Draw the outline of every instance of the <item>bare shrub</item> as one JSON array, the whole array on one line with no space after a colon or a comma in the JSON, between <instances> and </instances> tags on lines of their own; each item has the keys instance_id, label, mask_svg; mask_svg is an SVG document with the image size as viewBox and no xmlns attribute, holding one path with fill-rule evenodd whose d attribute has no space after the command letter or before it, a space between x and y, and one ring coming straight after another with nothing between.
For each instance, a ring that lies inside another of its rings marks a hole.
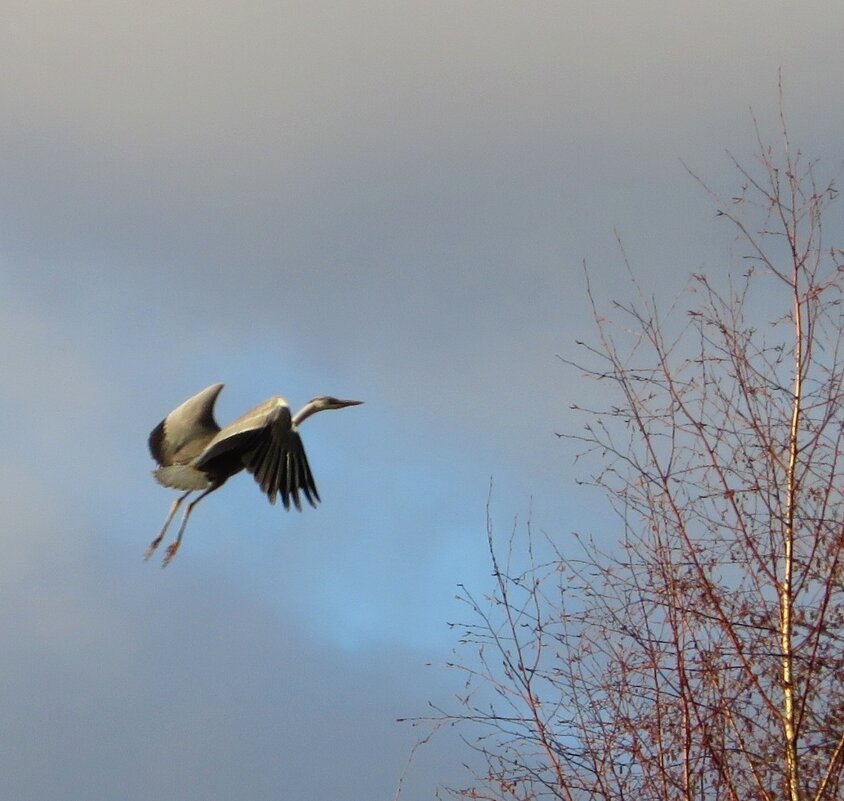
<instances>
[{"instance_id":1,"label":"bare shrub","mask_svg":"<svg viewBox=\"0 0 844 801\"><path fill-rule=\"evenodd\" d=\"M613 303L611 317L605 317L589 288L597 334L574 366L595 382L604 405L579 407L586 421L582 432L562 435L578 444L582 464L594 467L584 482L602 490L617 515L611 546L580 536L577 555L521 525L504 545L487 529L495 581L492 593L480 600L463 588L470 619L461 629L458 669L466 672L466 692L456 710L437 709L435 720L464 724L464 738L484 756L485 769L469 787L450 792L469 799L759 800L821 801L840 797L844 741L844 525L842 451L842 252L823 243L823 219L838 192L816 178L816 165L792 150L784 122L779 152L759 141L758 159L750 168L733 159L743 189L733 199L716 198L719 212L736 230L748 269L721 288L706 275L695 275L688 293L665 316L633 279L635 301Z\"/></svg>"}]
</instances>

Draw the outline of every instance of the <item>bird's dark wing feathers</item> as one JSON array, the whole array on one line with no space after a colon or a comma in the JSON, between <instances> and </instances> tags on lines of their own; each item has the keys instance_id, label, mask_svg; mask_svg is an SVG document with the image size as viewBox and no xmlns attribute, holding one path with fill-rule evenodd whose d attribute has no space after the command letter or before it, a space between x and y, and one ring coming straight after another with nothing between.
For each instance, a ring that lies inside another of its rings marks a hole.
<instances>
[{"instance_id":1,"label":"bird's dark wing feathers","mask_svg":"<svg viewBox=\"0 0 844 801\"><path fill-rule=\"evenodd\" d=\"M297 467L297 471L299 475L299 486L311 506L315 507L320 500L314 479L303 446L301 452L301 458L298 462Z\"/></svg>"},{"instance_id":2,"label":"bird's dark wing feathers","mask_svg":"<svg viewBox=\"0 0 844 801\"><path fill-rule=\"evenodd\" d=\"M314 508L320 499L299 434L295 431L288 430L284 432L276 431L251 452L244 456L244 463L248 471L253 474L257 482L268 497L271 503L275 503L277 496L280 492L284 509L289 509L292 502L296 509L302 511L302 503L299 495L300 491Z\"/></svg>"},{"instance_id":3,"label":"bird's dark wing feathers","mask_svg":"<svg viewBox=\"0 0 844 801\"><path fill-rule=\"evenodd\" d=\"M159 465L164 465L167 456L164 449L165 437L164 428L165 420L162 420L153 430L149 436L148 442L150 453Z\"/></svg>"}]
</instances>

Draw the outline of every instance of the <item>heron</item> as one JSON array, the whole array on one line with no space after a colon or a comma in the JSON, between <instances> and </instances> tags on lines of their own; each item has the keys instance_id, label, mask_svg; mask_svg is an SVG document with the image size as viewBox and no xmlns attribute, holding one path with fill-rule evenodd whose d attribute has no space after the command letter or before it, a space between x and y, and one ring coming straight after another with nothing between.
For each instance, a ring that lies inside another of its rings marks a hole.
<instances>
[{"instance_id":1,"label":"heron","mask_svg":"<svg viewBox=\"0 0 844 801\"><path fill-rule=\"evenodd\" d=\"M303 509L300 492L313 508L320 499L298 430L301 423L317 412L360 405L362 401L344 400L329 396L314 397L293 416L286 400L280 396L269 398L222 429L214 419L214 405L224 385L217 382L187 400L167 415L152 431L148 441L151 454L159 466L153 473L156 480L165 487L184 491L173 502L160 532L147 549L145 559L149 559L156 551L183 502L195 491L203 492L188 504L175 539L167 549L162 566L166 567L178 551L190 515L200 501L221 487L232 476L245 469L251 473L273 505L280 493L285 510L289 510L292 503L299 511Z\"/></svg>"}]
</instances>

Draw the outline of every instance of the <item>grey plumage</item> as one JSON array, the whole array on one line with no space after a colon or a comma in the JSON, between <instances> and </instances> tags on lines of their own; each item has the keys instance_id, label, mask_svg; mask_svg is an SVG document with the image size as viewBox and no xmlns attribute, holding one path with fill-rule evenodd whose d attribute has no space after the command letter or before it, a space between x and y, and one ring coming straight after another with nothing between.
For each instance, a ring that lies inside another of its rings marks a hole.
<instances>
[{"instance_id":1,"label":"grey plumage","mask_svg":"<svg viewBox=\"0 0 844 801\"><path fill-rule=\"evenodd\" d=\"M320 499L297 426L315 412L358 405L359 401L341 400L328 396L315 397L293 417L285 399L279 396L268 399L221 429L214 419L214 404L224 384L214 384L201 391L171 412L154 428L149 437L150 452L159 466L153 473L157 481L165 486L185 491L173 503L161 531L147 550L146 559L150 558L160 543L181 504L195 490L205 490L187 507L175 540L168 548L163 565L168 564L178 549L190 514L200 500L223 485L227 479L244 469L251 473L272 504L280 493L285 510L292 504L302 511L301 494L314 508Z\"/></svg>"},{"instance_id":2,"label":"grey plumage","mask_svg":"<svg viewBox=\"0 0 844 801\"><path fill-rule=\"evenodd\" d=\"M208 387L186 401L174 410L154 428L149 437L149 446L152 456L160 466L154 473L155 478L164 486L185 490L205 489L208 485L208 476L191 467L191 463L201 454L205 447L221 429L212 416L215 402L224 385L220 383Z\"/></svg>"}]
</instances>

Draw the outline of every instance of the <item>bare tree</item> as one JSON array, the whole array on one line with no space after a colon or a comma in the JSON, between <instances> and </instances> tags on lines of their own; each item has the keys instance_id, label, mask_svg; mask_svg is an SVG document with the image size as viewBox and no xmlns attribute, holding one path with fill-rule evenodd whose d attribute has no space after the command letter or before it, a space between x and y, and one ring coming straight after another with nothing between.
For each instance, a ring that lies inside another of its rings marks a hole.
<instances>
[{"instance_id":1,"label":"bare tree","mask_svg":"<svg viewBox=\"0 0 844 801\"><path fill-rule=\"evenodd\" d=\"M816 180L816 165L792 149L784 121L778 152L759 141L758 160L749 168L733 158L743 188L735 198L711 197L737 234L747 269L721 289L707 275L694 275L689 291L664 315L632 278L635 301L613 304L612 318L603 317L590 287L597 337L574 366L597 383L609 405L577 407L587 418L582 432L570 435L591 475L582 482L601 489L617 514L616 537L577 537L578 554L520 525L504 547L487 528L496 586L480 600L464 588L460 594L471 610L469 624L462 624L456 667L466 673L466 693L456 711L438 709L434 718L464 724L463 735L484 757L485 770L455 796L479 799L760 800L821 801L840 797L844 759L844 504L842 363L842 251L824 245L823 220L837 190Z\"/></svg>"}]
</instances>

